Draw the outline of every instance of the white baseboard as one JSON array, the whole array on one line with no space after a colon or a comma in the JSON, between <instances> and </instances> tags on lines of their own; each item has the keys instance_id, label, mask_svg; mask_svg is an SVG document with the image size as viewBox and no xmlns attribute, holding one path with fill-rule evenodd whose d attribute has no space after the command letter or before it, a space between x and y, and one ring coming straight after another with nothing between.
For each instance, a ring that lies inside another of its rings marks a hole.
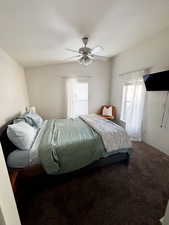
<instances>
[{"instance_id":1,"label":"white baseboard","mask_svg":"<svg viewBox=\"0 0 169 225\"><path fill-rule=\"evenodd\" d=\"M168 155L169 155L169 149L163 147L158 144L153 142L154 141L147 139L149 138L143 137L143 142L144 142L149 145L150 145L155 148L156 148L160 151Z\"/></svg>"}]
</instances>

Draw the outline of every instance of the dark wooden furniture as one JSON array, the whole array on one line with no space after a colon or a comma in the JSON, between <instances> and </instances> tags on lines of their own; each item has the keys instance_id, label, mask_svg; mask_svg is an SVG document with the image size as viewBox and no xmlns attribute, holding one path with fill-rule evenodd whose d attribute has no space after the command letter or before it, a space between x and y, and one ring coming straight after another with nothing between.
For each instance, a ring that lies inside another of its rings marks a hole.
<instances>
[{"instance_id":1,"label":"dark wooden furniture","mask_svg":"<svg viewBox=\"0 0 169 225\"><path fill-rule=\"evenodd\" d=\"M17 186L17 178L19 174L19 173L20 172L15 169L10 169L12 170L7 170L9 171L9 175L11 183L12 188L14 193L16 192Z\"/></svg>"},{"instance_id":2,"label":"dark wooden furniture","mask_svg":"<svg viewBox=\"0 0 169 225\"><path fill-rule=\"evenodd\" d=\"M45 174L45 172L41 165L37 165L33 166L24 168L16 168L12 169L8 168L8 171L11 183L12 188L14 193L16 192L18 184L19 179L25 179L43 174Z\"/></svg>"}]
</instances>

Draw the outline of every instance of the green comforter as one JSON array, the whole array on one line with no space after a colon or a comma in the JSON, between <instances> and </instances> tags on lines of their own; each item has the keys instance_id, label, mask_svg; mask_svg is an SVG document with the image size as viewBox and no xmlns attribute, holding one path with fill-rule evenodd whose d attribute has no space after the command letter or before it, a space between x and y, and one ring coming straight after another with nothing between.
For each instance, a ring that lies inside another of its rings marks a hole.
<instances>
[{"instance_id":1,"label":"green comforter","mask_svg":"<svg viewBox=\"0 0 169 225\"><path fill-rule=\"evenodd\" d=\"M50 120L48 121L42 138L39 147L39 152L40 158L42 165L47 173L50 174L67 173L81 168L85 166L102 157L103 153L105 152L101 137L81 119L77 118L78 119L70 119Z\"/></svg>"}]
</instances>

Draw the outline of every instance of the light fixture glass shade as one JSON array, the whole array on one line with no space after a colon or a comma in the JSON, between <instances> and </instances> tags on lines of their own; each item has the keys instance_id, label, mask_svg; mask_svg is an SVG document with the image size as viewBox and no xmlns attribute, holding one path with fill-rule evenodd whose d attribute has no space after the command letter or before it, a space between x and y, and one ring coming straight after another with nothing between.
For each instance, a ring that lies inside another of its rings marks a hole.
<instances>
[{"instance_id":1,"label":"light fixture glass shade","mask_svg":"<svg viewBox=\"0 0 169 225\"><path fill-rule=\"evenodd\" d=\"M87 56L83 56L79 59L79 63L86 66L92 63L94 61L92 59Z\"/></svg>"}]
</instances>

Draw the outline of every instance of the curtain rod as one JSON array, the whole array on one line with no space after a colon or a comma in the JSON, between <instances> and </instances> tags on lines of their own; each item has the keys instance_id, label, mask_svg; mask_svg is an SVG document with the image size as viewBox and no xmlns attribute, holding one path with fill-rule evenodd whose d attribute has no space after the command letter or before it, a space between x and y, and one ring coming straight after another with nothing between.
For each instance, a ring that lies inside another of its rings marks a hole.
<instances>
[{"instance_id":1,"label":"curtain rod","mask_svg":"<svg viewBox=\"0 0 169 225\"><path fill-rule=\"evenodd\" d=\"M147 68L137 69L139 70L127 71L129 72L119 74L119 76L123 76L131 73L143 71L149 70L153 67L145 67Z\"/></svg>"}]
</instances>

